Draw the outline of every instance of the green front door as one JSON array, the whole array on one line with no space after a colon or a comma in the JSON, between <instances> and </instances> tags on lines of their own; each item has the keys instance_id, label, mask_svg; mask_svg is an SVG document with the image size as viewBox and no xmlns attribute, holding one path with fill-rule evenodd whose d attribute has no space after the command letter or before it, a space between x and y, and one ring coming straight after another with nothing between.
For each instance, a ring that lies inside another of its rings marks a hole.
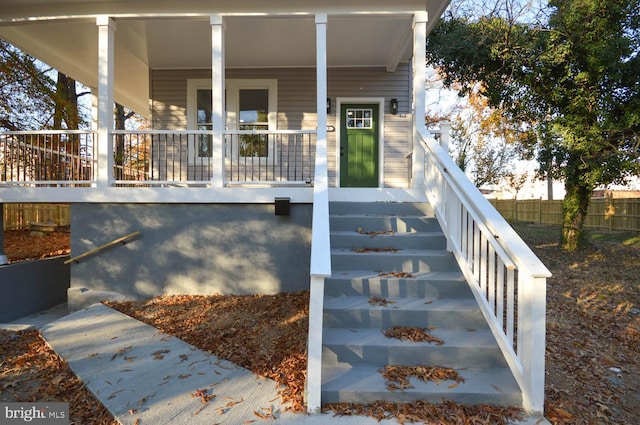
<instances>
[{"instance_id":1,"label":"green front door","mask_svg":"<svg viewBox=\"0 0 640 425\"><path fill-rule=\"evenodd\" d=\"M379 177L379 171L378 108L379 104L343 104L341 108L340 161L340 187L378 187Z\"/></svg>"}]
</instances>

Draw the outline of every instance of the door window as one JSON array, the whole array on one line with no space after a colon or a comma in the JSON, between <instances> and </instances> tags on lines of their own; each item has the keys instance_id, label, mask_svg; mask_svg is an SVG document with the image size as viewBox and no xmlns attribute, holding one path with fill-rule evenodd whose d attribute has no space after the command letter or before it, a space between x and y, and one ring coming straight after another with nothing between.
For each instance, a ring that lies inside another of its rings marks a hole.
<instances>
[{"instance_id":1,"label":"door window","mask_svg":"<svg viewBox=\"0 0 640 425\"><path fill-rule=\"evenodd\" d=\"M360 128L365 129L371 129L373 124L372 118L373 118L373 109L358 109L348 108L346 111L346 122L347 128L352 129Z\"/></svg>"}]
</instances>

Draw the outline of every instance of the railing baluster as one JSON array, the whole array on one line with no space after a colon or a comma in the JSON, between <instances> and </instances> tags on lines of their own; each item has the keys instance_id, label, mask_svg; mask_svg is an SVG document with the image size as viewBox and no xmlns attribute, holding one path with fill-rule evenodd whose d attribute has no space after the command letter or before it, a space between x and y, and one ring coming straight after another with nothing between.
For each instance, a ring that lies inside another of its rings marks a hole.
<instances>
[{"instance_id":1,"label":"railing baluster","mask_svg":"<svg viewBox=\"0 0 640 425\"><path fill-rule=\"evenodd\" d=\"M505 333L505 297L505 274L506 270L502 261L498 256L497 265L496 300L496 317L499 328Z\"/></svg>"},{"instance_id":2,"label":"railing baluster","mask_svg":"<svg viewBox=\"0 0 640 425\"><path fill-rule=\"evenodd\" d=\"M494 316L496 315L496 307L495 303L496 289L496 255L494 247L490 244L487 244L488 252L488 259L487 257L488 265L487 269L488 271L488 280L487 284L488 290L488 298L490 309Z\"/></svg>"}]
</instances>

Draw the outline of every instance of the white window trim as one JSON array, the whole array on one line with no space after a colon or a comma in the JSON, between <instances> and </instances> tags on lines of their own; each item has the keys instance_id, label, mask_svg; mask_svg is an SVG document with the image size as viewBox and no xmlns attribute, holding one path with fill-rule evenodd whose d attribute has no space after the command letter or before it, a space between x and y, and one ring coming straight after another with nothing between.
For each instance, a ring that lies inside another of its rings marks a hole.
<instances>
[{"instance_id":1,"label":"white window trim","mask_svg":"<svg viewBox=\"0 0 640 425\"><path fill-rule=\"evenodd\" d=\"M384 132L385 98L371 97L338 97L336 100L336 106L335 110L336 118L336 187L340 187L340 162L341 125L342 118L341 116L342 104L377 104L379 109L378 114L378 175L378 188L384 187Z\"/></svg>"},{"instance_id":2,"label":"white window trim","mask_svg":"<svg viewBox=\"0 0 640 425\"><path fill-rule=\"evenodd\" d=\"M212 90L212 83L211 79L187 79L187 130L197 130L197 91L202 89L207 90ZM189 140L188 147L188 160L189 164L199 163L199 158L196 153L196 142L198 138L192 135L187 139Z\"/></svg>"},{"instance_id":3,"label":"white window trim","mask_svg":"<svg viewBox=\"0 0 640 425\"><path fill-rule=\"evenodd\" d=\"M239 104L239 89L269 89L269 100L268 127L269 131L273 131L277 130L277 124L278 88L277 79L226 79L226 115L225 122L227 130L236 130ZM211 79L187 79L187 128L190 130L195 130L197 126L196 120L197 98L196 94L198 89L211 89ZM272 160L276 155L275 149L269 149L269 156L261 159L266 160ZM194 148L190 146L189 159L195 159L195 154L191 150ZM232 151L238 152L237 146Z\"/></svg>"}]
</instances>

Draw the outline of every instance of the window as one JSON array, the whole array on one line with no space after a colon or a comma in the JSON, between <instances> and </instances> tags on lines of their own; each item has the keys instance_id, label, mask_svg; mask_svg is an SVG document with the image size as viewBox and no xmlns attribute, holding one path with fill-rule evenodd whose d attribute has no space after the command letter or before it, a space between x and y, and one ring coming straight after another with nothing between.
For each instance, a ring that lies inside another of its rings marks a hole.
<instances>
[{"instance_id":1,"label":"window","mask_svg":"<svg viewBox=\"0 0 640 425\"><path fill-rule=\"evenodd\" d=\"M212 119L212 93L210 89L197 89L196 95L197 103L197 130L213 130ZM212 145L212 140L210 135L201 134L197 136L197 158L211 157Z\"/></svg>"},{"instance_id":2,"label":"window","mask_svg":"<svg viewBox=\"0 0 640 425\"><path fill-rule=\"evenodd\" d=\"M277 130L277 80L270 79L248 80L230 79L226 81L226 129L231 130ZM212 130L211 93L211 81L207 79L190 79L188 83L188 108L187 113L188 128L194 130ZM269 147L267 134L253 134L234 136L233 141L234 145L231 151L237 157L269 158L275 155L274 149ZM189 158L211 157L212 141L210 135L198 135L195 152Z\"/></svg>"},{"instance_id":3,"label":"window","mask_svg":"<svg viewBox=\"0 0 640 425\"><path fill-rule=\"evenodd\" d=\"M238 130L269 130L269 125L268 119L269 111L269 89L240 89L238 93L239 102L238 115ZM259 135L240 135L238 141L238 146L239 156L244 157L268 157L269 153L268 140L267 135Z\"/></svg>"}]
</instances>

